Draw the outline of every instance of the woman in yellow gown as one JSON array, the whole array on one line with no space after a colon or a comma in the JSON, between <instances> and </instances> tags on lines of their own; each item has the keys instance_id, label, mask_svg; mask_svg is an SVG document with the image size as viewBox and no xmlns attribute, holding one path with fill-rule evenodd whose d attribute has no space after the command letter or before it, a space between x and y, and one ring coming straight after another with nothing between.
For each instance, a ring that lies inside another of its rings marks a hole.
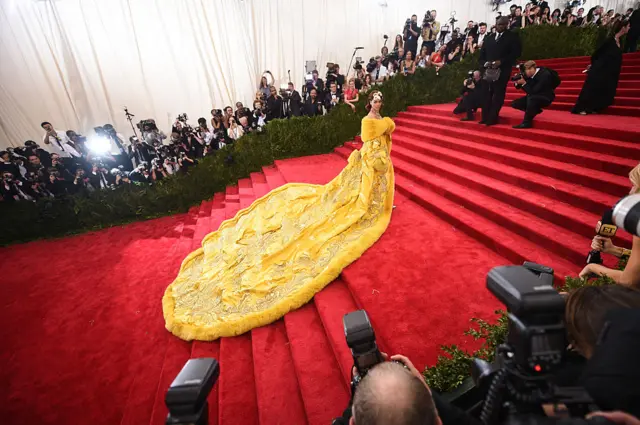
<instances>
[{"instance_id":1,"label":"woman in yellow gown","mask_svg":"<svg viewBox=\"0 0 640 425\"><path fill-rule=\"evenodd\" d=\"M380 116L382 94L376 91L369 94L368 115L362 121L361 137L364 142L362 149L351 154L347 165L339 175L326 185L293 183L277 188L221 224L218 230L204 237L201 247L186 257L175 280L166 290L162 301L166 328L175 335L186 340L214 340L220 337L233 336L273 322L310 301L314 295L337 277L343 269L362 255L385 231L389 223L393 207L394 177L390 158L391 134L396 126L390 118Z\"/></svg>"}]
</instances>

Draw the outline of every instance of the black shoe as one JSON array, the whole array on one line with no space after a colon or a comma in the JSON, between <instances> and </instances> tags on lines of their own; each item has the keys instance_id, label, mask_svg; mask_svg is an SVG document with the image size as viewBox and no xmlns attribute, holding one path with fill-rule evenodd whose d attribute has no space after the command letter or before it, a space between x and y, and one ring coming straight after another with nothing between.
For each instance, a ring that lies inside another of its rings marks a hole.
<instances>
[{"instance_id":1,"label":"black shoe","mask_svg":"<svg viewBox=\"0 0 640 425\"><path fill-rule=\"evenodd\" d=\"M474 117L464 117L459 120L463 122L468 121L473 121L474 119Z\"/></svg>"},{"instance_id":2,"label":"black shoe","mask_svg":"<svg viewBox=\"0 0 640 425\"><path fill-rule=\"evenodd\" d=\"M494 120L490 120L492 121L486 121L484 124L487 126L492 126L498 124L498 122Z\"/></svg>"},{"instance_id":3,"label":"black shoe","mask_svg":"<svg viewBox=\"0 0 640 425\"><path fill-rule=\"evenodd\" d=\"M477 123L480 124L486 124L486 121L485 120L481 120Z\"/></svg>"},{"instance_id":4,"label":"black shoe","mask_svg":"<svg viewBox=\"0 0 640 425\"><path fill-rule=\"evenodd\" d=\"M512 127L512 128L517 129L526 129L531 128L533 127L531 123L530 123L523 122L519 124Z\"/></svg>"}]
</instances>

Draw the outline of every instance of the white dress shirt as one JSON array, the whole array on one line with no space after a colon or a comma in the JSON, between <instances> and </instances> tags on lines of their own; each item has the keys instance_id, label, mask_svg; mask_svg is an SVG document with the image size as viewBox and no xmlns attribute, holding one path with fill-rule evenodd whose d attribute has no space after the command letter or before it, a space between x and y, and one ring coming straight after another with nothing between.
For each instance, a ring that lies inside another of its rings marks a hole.
<instances>
[{"instance_id":1,"label":"white dress shirt","mask_svg":"<svg viewBox=\"0 0 640 425\"><path fill-rule=\"evenodd\" d=\"M385 78L388 74L388 68L381 64L379 68L374 68L370 74L372 78L373 81L376 82L380 79Z\"/></svg>"},{"instance_id":2,"label":"white dress shirt","mask_svg":"<svg viewBox=\"0 0 640 425\"><path fill-rule=\"evenodd\" d=\"M43 137L43 141L47 150L51 153L56 153L63 157L69 158L74 157L81 157L81 155L71 144L71 140L67 137L66 133L62 131L58 131L54 130L57 136L55 137L51 135L45 134Z\"/></svg>"},{"instance_id":3,"label":"white dress shirt","mask_svg":"<svg viewBox=\"0 0 640 425\"><path fill-rule=\"evenodd\" d=\"M478 40L477 42L478 46L482 46L483 41L484 39L487 35L486 31L484 34L478 34Z\"/></svg>"}]
</instances>

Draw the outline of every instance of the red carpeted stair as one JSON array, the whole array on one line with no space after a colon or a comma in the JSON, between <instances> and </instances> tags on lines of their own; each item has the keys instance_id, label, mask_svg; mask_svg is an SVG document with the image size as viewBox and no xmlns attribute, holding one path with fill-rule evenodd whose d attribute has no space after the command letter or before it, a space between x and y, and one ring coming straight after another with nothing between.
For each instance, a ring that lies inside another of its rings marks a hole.
<instances>
[{"instance_id":1,"label":"red carpeted stair","mask_svg":"<svg viewBox=\"0 0 640 425\"><path fill-rule=\"evenodd\" d=\"M590 61L590 57L577 57L579 58L543 60L536 61L536 64L549 67L556 70L563 81L556 91L556 99L548 109L555 110L569 111L575 104L586 76L583 72ZM640 53L624 54L616 98L614 104L607 109L604 113L608 114L640 117ZM522 96L523 92L510 84L507 91L506 99L507 103Z\"/></svg>"},{"instance_id":2,"label":"red carpeted stair","mask_svg":"<svg viewBox=\"0 0 640 425\"><path fill-rule=\"evenodd\" d=\"M519 122L523 113L504 107L501 124L490 128L473 122L459 123L450 104L413 107L397 116L392 156L396 179L395 208L390 226L379 241L309 303L272 324L237 337L208 342L179 340L165 331L160 300L167 285L173 280L183 258L200 245L202 238L255 199L288 182L324 184L341 172L349 154L360 146L358 139L329 154L278 161L183 214L56 240L39 241L0 249L3 280L0 285L1 321L0 416L9 424L163 424L166 416L164 393L184 363L191 357L214 357L221 362L221 375L209 398L210 423L221 425L246 424L328 424L348 403L351 360L342 329L342 315L359 308L367 309L383 351L407 354L420 368L435 362L441 343L474 348L478 343L463 335L471 317L491 318L499 305L484 287L485 274L494 266L531 260L554 266L558 278L580 271L598 218L630 187L626 174L640 159L640 119L616 115L577 116L551 109L537 117L535 129L515 130L510 126ZM622 232L615 243L628 247L631 239ZM622 97L636 96L637 87L629 87ZM558 60L553 62L558 69L575 67Z\"/></svg>"}]
</instances>

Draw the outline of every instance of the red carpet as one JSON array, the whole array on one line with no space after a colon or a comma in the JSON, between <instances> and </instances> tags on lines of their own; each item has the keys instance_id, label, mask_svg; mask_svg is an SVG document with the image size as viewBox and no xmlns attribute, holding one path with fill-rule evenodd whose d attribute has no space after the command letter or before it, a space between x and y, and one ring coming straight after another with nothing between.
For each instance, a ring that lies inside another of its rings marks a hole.
<instances>
[{"instance_id":1,"label":"red carpet","mask_svg":"<svg viewBox=\"0 0 640 425\"><path fill-rule=\"evenodd\" d=\"M600 213L628 191L626 172L640 160L640 119L622 116L575 116L563 111L544 111L531 131L511 129L523 113L503 108L503 124L489 128L473 123L461 123L451 115L452 105L412 107L397 117L392 156L396 174L396 209L384 237L310 303L273 324L243 335L210 343L181 341L164 330L160 299L186 254L197 247L201 238L252 200L287 182L325 183L339 173L357 143L349 143L332 154L278 161L183 215L147 221L64 239L34 242L0 249L3 280L0 291L2 301L0 415L7 424L163 424L165 419L164 392L189 357L213 356L221 362L221 376L209 399L211 424L326 424L341 412L349 398L347 382L351 361L342 330L342 315L357 308L365 308L373 321L380 345L389 352L407 354L420 368L435 361L439 345L456 343L472 349L476 343L462 335L471 316L490 318L499 305L483 286L486 273L493 266L530 260L554 266L558 276L579 273ZM631 238L624 236L616 242L628 246Z\"/></svg>"}]
</instances>

